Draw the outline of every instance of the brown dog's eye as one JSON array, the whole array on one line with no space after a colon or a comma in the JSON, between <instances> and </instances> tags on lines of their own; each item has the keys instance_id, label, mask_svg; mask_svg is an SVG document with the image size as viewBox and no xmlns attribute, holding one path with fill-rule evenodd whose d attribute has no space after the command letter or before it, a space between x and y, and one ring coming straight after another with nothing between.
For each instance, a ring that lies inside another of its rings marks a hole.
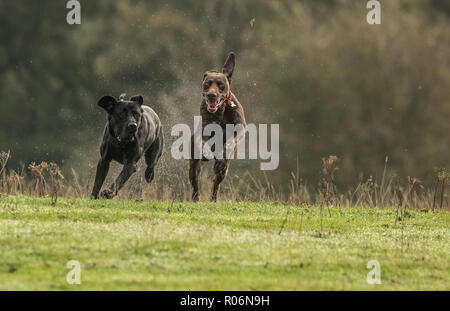
<instances>
[{"instance_id":1,"label":"brown dog's eye","mask_svg":"<svg viewBox=\"0 0 450 311\"><path fill-rule=\"evenodd\" d=\"M219 84L219 88L221 92L222 90L222 93L225 89L225 85L223 84Z\"/></svg>"},{"instance_id":2,"label":"brown dog's eye","mask_svg":"<svg viewBox=\"0 0 450 311\"><path fill-rule=\"evenodd\" d=\"M203 86L203 88L205 91L209 89L209 83L205 83Z\"/></svg>"}]
</instances>

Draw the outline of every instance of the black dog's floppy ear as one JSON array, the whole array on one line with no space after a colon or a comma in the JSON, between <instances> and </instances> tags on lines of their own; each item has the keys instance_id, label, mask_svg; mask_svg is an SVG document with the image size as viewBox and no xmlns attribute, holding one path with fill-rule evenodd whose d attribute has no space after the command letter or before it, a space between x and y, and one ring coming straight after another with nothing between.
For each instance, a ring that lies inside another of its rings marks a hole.
<instances>
[{"instance_id":1,"label":"black dog's floppy ear","mask_svg":"<svg viewBox=\"0 0 450 311\"><path fill-rule=\"evenodd\" d=\"M140 105L144 104L143 103L143 97L141 95L137 95L132 97L131 98L130 100L134 102L136 102Z\"/></svg>"},{"instance_id":2,"label":"black dog's floppy ear","mask_svg":"<svg viewBox=\"0 0 450 311\"><path fill-rule=\"evenodd\" d=\"M231 78L234 70L235 64L235 54L232 52L230 52L224 65L222 69L222 71L227 77L230 83L231 83Z\"/></svg>"},{"instance_id":3,"label":"black dog's floppy ear","mask_svg":"<svg viewBox=\"0 0 450 311\"><path fill-rule=\"evenodd\" d=\"M104 96L98 101L98 105L108 112L109 113L111 112L114 107L115 103L116 105L116 100L114 97L110 96Z\"/></svg>"}]
</instances>

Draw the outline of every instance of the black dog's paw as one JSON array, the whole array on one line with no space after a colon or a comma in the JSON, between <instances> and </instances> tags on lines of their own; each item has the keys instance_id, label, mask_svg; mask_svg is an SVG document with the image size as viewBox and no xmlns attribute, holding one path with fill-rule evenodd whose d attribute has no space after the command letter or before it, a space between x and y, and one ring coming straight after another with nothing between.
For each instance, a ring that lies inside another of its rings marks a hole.
<instances>
[{"instance_id":1,"label":"black dog's paw","mask_svg":"<svg viewBox=\"0 0 450 311\"><path fill-rule=\"evenodd\" d=\"M145 173L145 178L148 184L149 183L154 179L154 168L148 167L147 166Z\"/></svg>"},{"instance_id":2,"label":"black dog's paw","mask_svg":"<svg viewBox=\"0 0 450 311\"><path fill-rule=\"evenodd\" d=\"M105 190L101 192L101 197L104 199L112 199L115 195L115 193L109 189L105 189Z\"/></svg>"}]
</instances>

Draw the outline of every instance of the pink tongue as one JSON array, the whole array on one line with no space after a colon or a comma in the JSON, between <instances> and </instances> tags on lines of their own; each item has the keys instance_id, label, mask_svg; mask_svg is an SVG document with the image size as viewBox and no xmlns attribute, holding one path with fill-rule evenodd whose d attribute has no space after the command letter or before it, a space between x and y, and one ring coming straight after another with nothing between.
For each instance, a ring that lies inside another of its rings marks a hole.
<instances>
[{"instance_id":1,"label":"pink tongue","mask_svg":"<svg viewBox=\"0 0 450 311\"><path fill-rule=\"evenodd\" d=\"M208 102L208 104L211 108L215 108L217 105L217 103L215 102Z\"/></svg>"}]
</instances>

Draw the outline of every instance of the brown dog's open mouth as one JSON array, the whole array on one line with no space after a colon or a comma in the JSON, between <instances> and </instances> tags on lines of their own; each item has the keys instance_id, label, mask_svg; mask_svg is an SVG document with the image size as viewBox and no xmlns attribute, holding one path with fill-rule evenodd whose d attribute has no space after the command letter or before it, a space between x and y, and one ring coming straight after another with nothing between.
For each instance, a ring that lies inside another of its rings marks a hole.
<instances>
[{"instance_id":1,"label":"brown dog's open mouth","mask_svg":"<svg viewBox=\"0 0 450 311\"><path fill-rule=\"evenodd\" d=\"M216 112L221 105L222 105L223 101L212 101L208 100L206 101L207 105L207 110L212 113Z\"/></svg>"}]
</instances>

